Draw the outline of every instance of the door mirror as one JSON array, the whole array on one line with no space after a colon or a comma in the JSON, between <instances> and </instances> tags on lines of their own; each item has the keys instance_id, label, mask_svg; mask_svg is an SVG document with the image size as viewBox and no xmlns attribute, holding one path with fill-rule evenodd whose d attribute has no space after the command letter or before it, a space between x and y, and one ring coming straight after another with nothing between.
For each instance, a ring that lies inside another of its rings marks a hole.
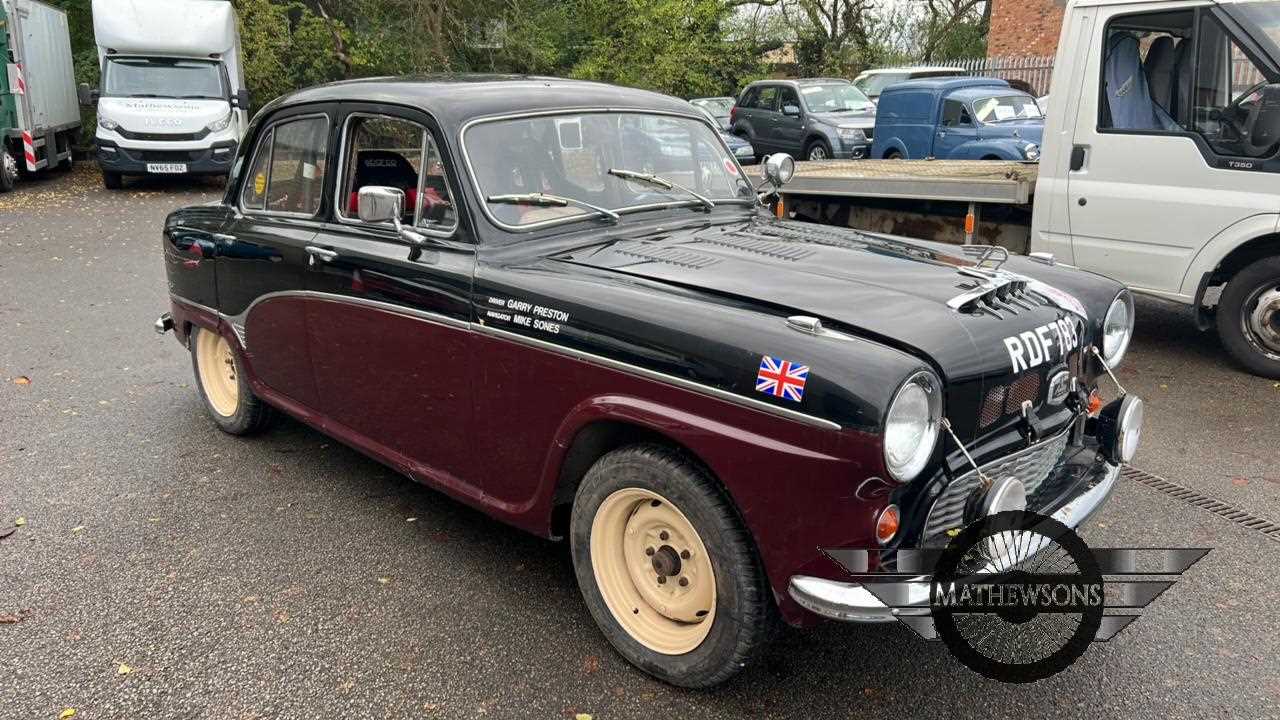
<instances>
[{"instance_id":1,"label":"door mirror","mask_svg":"<svg viewBox=\"0 0 1280 720\"><path fill-rule=\"evenodd\" d=\"M236 92L234 96L231 99L231 104L235 107L246 110L249 108L251 101L250 92L246 89L242 88Z\"/></svg>"},{"instance_id":2,"label":"door mirror","mask_svg":"<svg viewBox=\"0 0 1280 720\"><path fill-rule=\"evenodd\" d=\"M797 105L791 104L787 104L782 106L782 111L785 116L794 117L799 117L801 113L800 109Z\"/></svg>"},{"instance_id":3,"label":"door mirror","mask_svg":"<svg viewBox=\"0 0 1280 720\"><path fill-rule=\"evenodd\" d=\"M361 188L358 193L358 216L361 221L369 223L381 223L399 221L403 212L405 193L400 189L383 186L366 186Z\"/></svg>"},{"instance_id":4,"label":"door mirror","mask_svg":"<svg viewBox=\"0 0 1280 720\"><path fill-rule=\"evenodd\" d=\"M86 83L80 83L77 87L77 93L79 104L87 107L95 105L98 99L99 92L96 88L92 88Z\"/></svg>"}]
</instances>

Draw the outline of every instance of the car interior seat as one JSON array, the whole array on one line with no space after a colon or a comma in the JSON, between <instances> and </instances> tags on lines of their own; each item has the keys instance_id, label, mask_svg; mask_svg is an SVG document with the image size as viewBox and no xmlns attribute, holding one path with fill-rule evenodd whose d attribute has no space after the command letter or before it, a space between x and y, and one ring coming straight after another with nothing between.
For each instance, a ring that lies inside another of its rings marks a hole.
<instances>
[{"instance_id":1,"label":"car interior seat","mask_svg":"<svg viewBox=\"0 0 1280 720\"><path fill-rule=\"evenodd\" d=\"M1153 40L1148 50L1144 63L1144 69L1152 99L1173 116L1175 107L1173 103L1175 80L1176 43L1174 37L1163 35Z\"/></svg>"},{"instance_id":2,"label":"car interior seat","mask_svg":"<svg viewBox=\"0 0 1280 720\"><path fill-rule=\"evenodd\" d=\"M348 209L351 214L358 214L360 189L369 186L385 186L400 189L405 193L404 214L411 216L415 208L417 199L418 173L404 156L394 151L386 150L359 150L357 154L355 175L348 199Z\"/></svg>"},{"instance_id":3,"label":"car interior seat","mask_svg":"<svg viewBox=\"0 0 1280 720\"><path fill-rule=\"evenodd\" d=\"M1187 38L1178 43L1175 51L1174 72L1174 80L1172 88L1172 105L1169 110L1175 117L1185 119L1190 118L1192 109L1191 104L1194 67L1194 61L1191 55L1194 44Z\"/></svg>"},{"instance_id":4,"label":"car interior seat","mask_svg":"<svg viewBox=\"0 0 1280 720\"><path fill-rule=\"evenodd\" d=\"M1178 125L1162 107L1153 100L1143 67L1137 37L1127 32L1119 32L1109 40L1104 73L1105 99L1104 109L1108 126L1117 129L1149 129L1175 131L1180 129Z\"/></svg>"}]
</instances>

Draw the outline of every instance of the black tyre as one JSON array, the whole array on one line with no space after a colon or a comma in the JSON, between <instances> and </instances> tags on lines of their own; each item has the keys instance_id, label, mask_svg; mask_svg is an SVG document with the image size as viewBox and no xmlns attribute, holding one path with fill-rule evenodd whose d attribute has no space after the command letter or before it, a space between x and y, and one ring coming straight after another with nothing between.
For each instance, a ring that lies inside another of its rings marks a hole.
<instances>
[{"instance_id":1,"label":"black tyre","mask_svg":"<svg viewBox=\"0 0 1280 720\"><path fill-rule=\"evenodd\" d=\"M231 343L217 333L198 327L193 329L189 342L197 388L208 413L222 431L235 435L250 435L265 429L273 418L273 410L252 392L245 376L241 359Z\"/></svg>"},{"instance_id":2,"label":"black tyre","mask_svg":"<svg viewBox=\"0 0 1280 720\"><path fill-rule=\"evenodd\" d=\"M123 178L121 173L116 172L104 171L102 172L104 188L112 190L117 190L123 188Z\"/></svg>"},{"instance_id":3,"label":"black tyre","mask_svg":"<svg viewBox=\"0 0 1280 720\"><path fill-rule=\"evenodd\" d=\"M807 145L804 152L804 156L806 160L815 161L819 161L831 159L832 155L831 149L825 141L821 140L814 140Z\"/></svg>"},{"instance_id":4,"label":"black tyre","mask_svg":"<svg viewBox=\"0 0 1280 720\"><path fill-rule=\"evenodd\" d=\"M0 144L0 192L8 192L13 190L16 185L18 177L18 168L17 163L11 154L5 151Z\"/></svg>"},{"instance_id":5,"label":"black tyre","mask_svg":"<svg viewBox=\"0 0 1280 720\"><path fill-rule=\"evenodd\" d=\"M892 149L887 152L884 157L890 160L896 160L903 159L902 153L895 149Z\"/></svg>"},{"instance_id":6,"label":"black tyre","mask_svg":"<svg viewBox=\"0 0 1280 720\"><path fill-rule=\"evenodd\" d=\"M589 470L577 492L571 516L571 546L576 575L584 599L598 626L621 655L645 672L676 686L702 688L725 682L754 659L770 639L778 619L771 593L751 540L725 493L699 466L672 449L656 445L637 445L607 453Z\"/></svg>"},{"instance_id":7,"label":"black tyre","mask_svg":"<svg viewBox=\"0 0 1280 720\"><path fill-rule=\"evenodd\" d=\"M1259 260L1244 268L1229 280L1221 295L1216 315L1217 329L1222 342L1230 354L1250 372L1267 378L1280 379L1280 257L1270 257Z\"/></svg>"}]
</instances>

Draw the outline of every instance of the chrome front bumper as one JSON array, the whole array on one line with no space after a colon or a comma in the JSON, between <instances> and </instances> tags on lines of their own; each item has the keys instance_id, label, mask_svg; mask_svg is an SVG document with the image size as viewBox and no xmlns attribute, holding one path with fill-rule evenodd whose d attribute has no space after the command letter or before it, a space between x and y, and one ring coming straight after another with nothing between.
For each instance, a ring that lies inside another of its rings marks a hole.
<instances>
[{"instance_id":1,"label":"chrome front bumper","mask_svg":"<svg viewBox=\"0 0 1280 720\"><path fill-rule=\"evenodd\" d=\"M788 590L791 597L802 607L822 617L849 622L891 622L897 620L900 610L888 607L861 584L842 582L807 576L798 575L791 578ZM1105 475L1092 487L1049 516L1073 530L1084 522L1110 497L1119 476L1120 467L1108 464ZM908 603L926 610L929 605L930 578L922 577L919 581L910 583L908 589Z\"/></svg>"}]
</instances>

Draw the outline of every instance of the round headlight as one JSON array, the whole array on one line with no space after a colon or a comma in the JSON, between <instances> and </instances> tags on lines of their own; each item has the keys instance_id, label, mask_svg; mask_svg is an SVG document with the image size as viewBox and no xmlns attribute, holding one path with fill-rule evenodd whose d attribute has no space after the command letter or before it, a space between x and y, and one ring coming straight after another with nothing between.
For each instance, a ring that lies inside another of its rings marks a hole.
<instances>
[{"instance_id":1,"label":"round headlight","mask_svg":"<svg viewBox=\"0 0 1280 720\"><path fill-rule=\"evenodd\" d=\"M1118 295L1111 305L1104 319L1102 336L1102 355L1109 368L1116 368L1126 352L1132 338L1134 326L1134 309L1132 296L1126 289Z\"/></svg>"},{"instance_id":2,"label":"round headlight","mask_svg":"<svg viewBox=\"0 0 1280 720\"><path fill-rule=\"evenodd\" d=\"M794 159L784 153L777 153L764 157L764 169L766 177L773 183L779 186L790 181L794 175L795 167Z\"/></svg>"},{"instance_id":3,"label":"round headlight","mask_svg":"<svg viewBox=\"0 0 1280 720\"><path fill-rule=\"evenodd\" d=\"M941 406L940 382L930 373L922 371L910 377L897 391L886 415L884 434L884 454L887 469L894 478L902 482L910 481L924 469L933 453L940 432Z\"/></svg>"},{"instance_id":4,"label":"round headlight","mask_svg":"<svg viewBox=\"0 0 1280 720\"><path fill-rule=\"evenodd\" d=\"M1038 145L1033 143L1029 143L1023 148L1024 156L1028 161L1037 161L1040 157L1040 149Z\"/></svg>"},{"instance_id":5,"label":"round headlight","mask_svg":"<svg viewBox=\"0 0 1280 720\"><path fill-rule=\"evenodd\" d=\"M1117 426L1117 443L1115 455L1120 462L1127 463L1131 462L1136 454L1141 438L1141 432L1144 419L1144 403L1135 396L1129 396L1126 403L1122 406L1119 422Z\"/></svg>"}]
</instances>

